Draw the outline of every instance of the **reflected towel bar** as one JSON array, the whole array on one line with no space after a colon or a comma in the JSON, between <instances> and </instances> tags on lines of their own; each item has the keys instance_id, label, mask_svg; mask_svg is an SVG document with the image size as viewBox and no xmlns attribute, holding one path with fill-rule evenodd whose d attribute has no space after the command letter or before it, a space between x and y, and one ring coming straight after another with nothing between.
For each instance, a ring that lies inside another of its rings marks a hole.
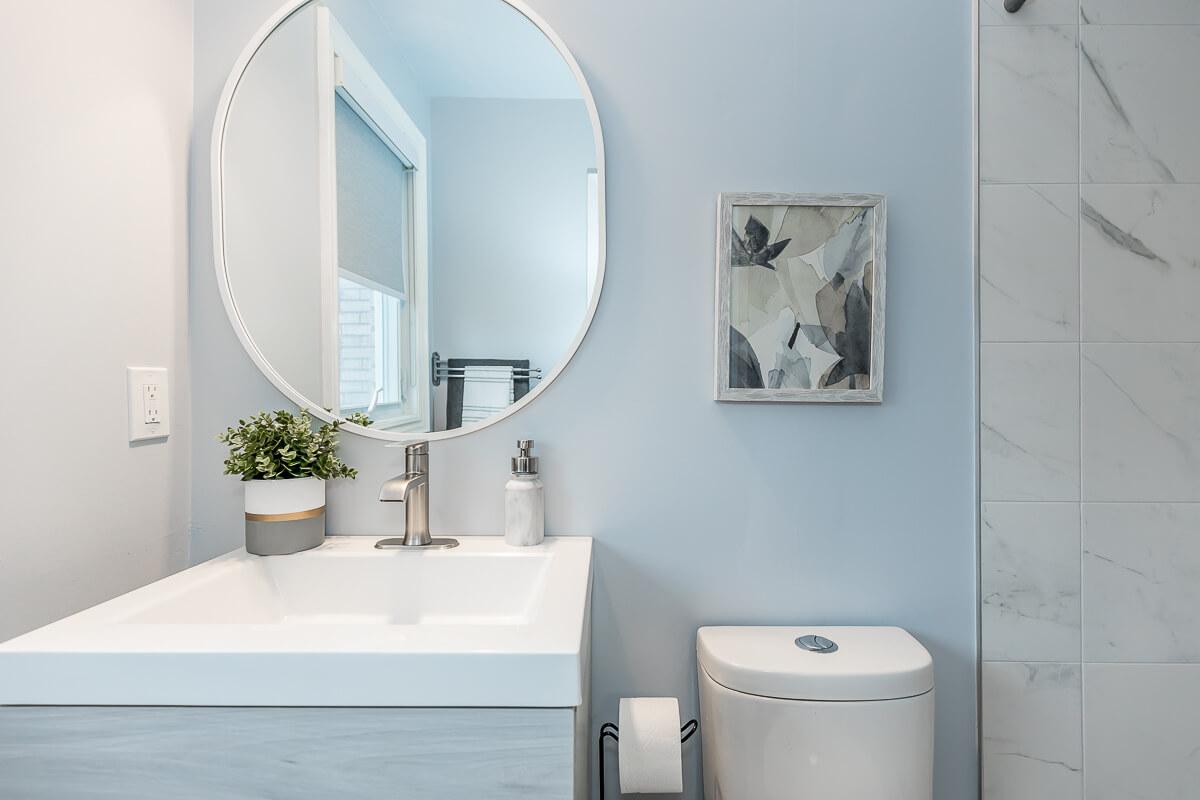
<instances>
[{"instance_id":1,"label":"reflected towel bar","mask_svg":"<svg viewBox=\"0 0 1200 800\"><path fill-rule=\"evenodd\" d=\"M433 386L439 386L443 378L465 378L467 368L452 368L442 361L439 353L435 351L431 356L431 381ZM512 368L512 374L513 380L538 380L542 379L541 368ZM478 377L473 379L482 382L509 382L506 378L494 377Z\"/></svg>"}]
</instances>

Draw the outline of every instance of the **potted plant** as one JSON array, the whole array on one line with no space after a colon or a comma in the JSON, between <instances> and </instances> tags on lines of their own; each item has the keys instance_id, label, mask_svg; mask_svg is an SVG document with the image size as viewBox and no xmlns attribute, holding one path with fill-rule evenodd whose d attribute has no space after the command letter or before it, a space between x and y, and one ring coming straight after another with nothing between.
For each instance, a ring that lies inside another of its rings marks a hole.
<instances>
[{"instance_id":1,"label":"potted plant","mask_svg":"<svg viewBox=\"0 0 1200 800\"><path fill-rule=\"evenodd\" d=\"M341 421L325 424L314 430L307 409L301 409L298 415L284 410L260 413L219 435L218 440L229 445L224 474L237 474L245 483L246 550L256 555L278 555L298 552L318 546L325 536L325 481L339 477L354 478L358 471L344 464L334 452L338 442L336 437ZM353 423L366 426L372 421L356 413L348 418Z\"/></svg>"}]
</instances>

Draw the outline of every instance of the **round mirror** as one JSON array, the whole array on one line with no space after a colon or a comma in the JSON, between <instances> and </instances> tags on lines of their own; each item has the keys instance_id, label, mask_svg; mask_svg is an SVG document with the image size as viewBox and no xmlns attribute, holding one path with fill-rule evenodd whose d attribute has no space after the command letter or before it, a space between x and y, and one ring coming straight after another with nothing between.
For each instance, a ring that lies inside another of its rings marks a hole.
<instances>
[{"instance_id":1,"label":"round mirror","mask_svg":"<svg viewBox=\"0 0 1200 800\"><path fill-rule=\"evenodd\" d=\"M385 439L441 438L475 430L527 406L559 374L578 347L594 314L603 278L605 241L603 146L594 102L576 62L557 36L517 0L310 0L290 3L265 25L233 70L219 106L213 141L214 225L218 284L233 326L256 365L289 399L319 416L364 422L346 429Z\"/></svg>"}]
</instances>

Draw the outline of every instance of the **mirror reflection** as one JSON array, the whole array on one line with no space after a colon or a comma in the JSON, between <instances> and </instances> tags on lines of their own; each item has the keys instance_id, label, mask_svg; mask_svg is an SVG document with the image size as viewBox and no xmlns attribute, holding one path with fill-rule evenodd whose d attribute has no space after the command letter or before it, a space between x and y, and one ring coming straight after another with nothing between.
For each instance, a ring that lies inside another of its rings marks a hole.
<instances>
[{"instance_id":1,"label":"mirror reflection","mask_svg":"<svg viewBox=\"0 0 1200 800\"><path fill-rule=\"evenodd\" d=\"M373 421L372 430L413 434L461 428L497 415L537 387L570 353L594 299L601 248L597 138L578 81L552 42L528 18L502 0L323 0L300 7L275 28L251 58L235 89L220 142L220 209L228 296L259 360L307 401L343 417L365 412Z\"/></svg>"}]
</instances>

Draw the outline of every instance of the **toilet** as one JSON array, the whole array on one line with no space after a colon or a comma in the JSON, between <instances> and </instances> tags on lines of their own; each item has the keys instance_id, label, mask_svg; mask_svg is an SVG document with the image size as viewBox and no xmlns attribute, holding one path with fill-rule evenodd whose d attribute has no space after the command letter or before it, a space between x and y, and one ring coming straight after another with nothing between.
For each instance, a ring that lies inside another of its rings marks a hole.
<instances>
[{"instance_id":1,"label":"toilet","mask_svg":"<svg viewBox=\"0 0 1200 800\"><path fill-rule=\"evenodd\" d=\"M933 665L929 652L904 629L893 627L739 627L700 627L697 636L697 650L705 800L932 800L934 714Z\"/></svg>"}]
</instances>

